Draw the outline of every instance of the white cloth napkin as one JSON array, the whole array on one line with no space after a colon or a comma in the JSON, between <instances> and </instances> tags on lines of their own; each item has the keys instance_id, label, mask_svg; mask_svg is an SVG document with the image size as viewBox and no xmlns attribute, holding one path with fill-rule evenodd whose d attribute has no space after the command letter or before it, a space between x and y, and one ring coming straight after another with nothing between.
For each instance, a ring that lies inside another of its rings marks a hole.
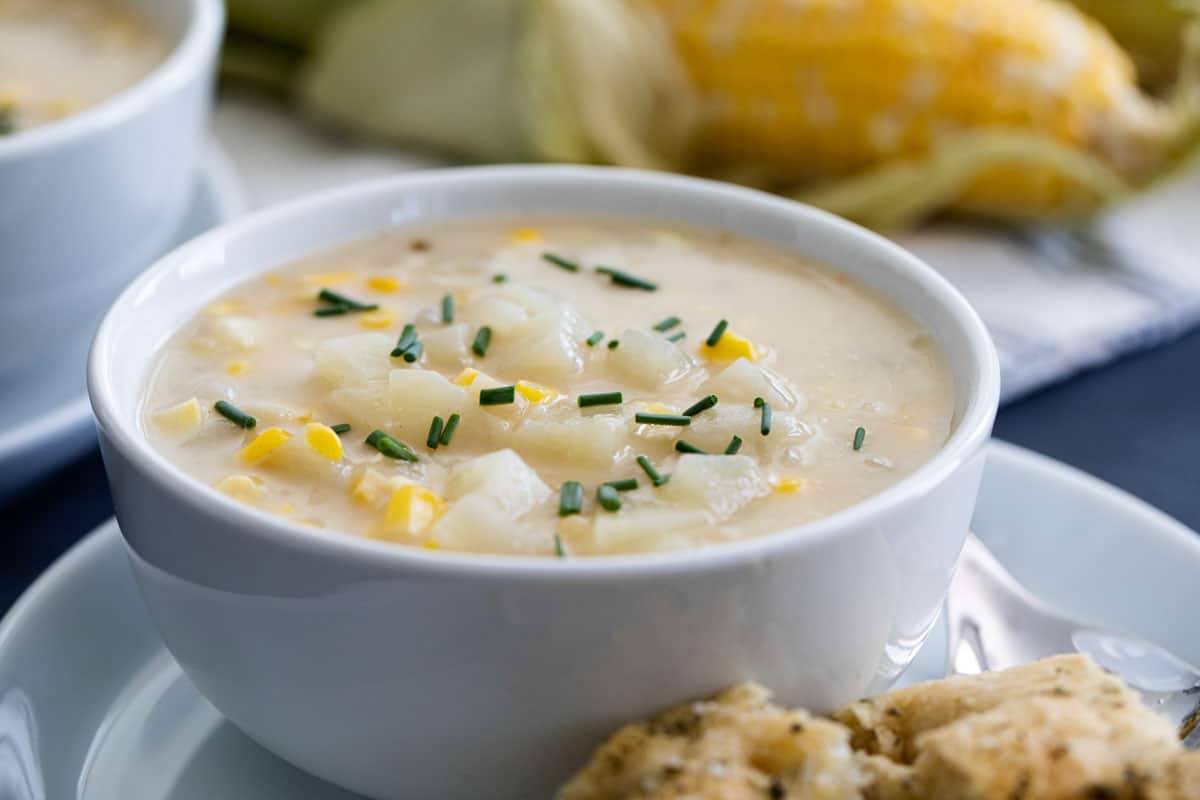
<instances>
[{"instance_id":1,"label":"white cloth napkin","mask_svg":"<svg viewBox=\"0 0 1200 800\"><path fill-rule=\"evenodd\" d=\"M1017 232L979 227L935 226L897 239L937 268L974 304L996 340L1003 374L1003 400L1010 400L1084 369L1168 340L1200 322L1200 170L1195 170L1129 203L1079 233L1054 230ZM302 194L373 177L445 164L433 156L343 141L296 117L285 107L253 94L223 93L215 115L215 132L242 175L252 208L287 200Z\"/></svg>"}]
</instances>

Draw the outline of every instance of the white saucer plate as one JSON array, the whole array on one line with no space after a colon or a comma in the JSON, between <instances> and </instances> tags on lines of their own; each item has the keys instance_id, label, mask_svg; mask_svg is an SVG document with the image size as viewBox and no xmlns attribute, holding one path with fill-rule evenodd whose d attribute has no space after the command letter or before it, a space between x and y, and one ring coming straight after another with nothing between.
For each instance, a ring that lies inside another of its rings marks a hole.
<instances>
[{"instance_id":1,"label":"white saucer plate","mask_svg":"<svg viewBox=\"0 0 1200 800\"><path fill-rule=\"evenodd\" d=\"M170 800L285 798L328 800L352 796L289 766L243 736L199 695L166 651L147 617L131 576L116 525L112 521L82 540L27 591L0 625L0 798L43 800L47 798ZM1165 645L1187 660L1200 663L1200 636L1196 635L1195 610L1200 607L1200 536L1136 499L1074 469L1008 444L992 444L974 527L1005 564L1033 590L1079 616L1129 630ZM940 631L928 642L904 678L905 683L941 676L945 643Z\"/></svg>"},{"instance_id":2,"label":"white saucer plate","mask_svg":"<svg viewBox=\"0 0 1200 800\"><path fill-rule=\"evenodd\" d=\"M0 503L96 445L91 412L86 393L86 363L93 330L81 329L77 338L56 357L24 376L14 375L0 387ZM214 141L206 153L186 215L170 245L174 247L240 214L246 206L241 184L227 155Z\"/></svg>"}]
</instances>

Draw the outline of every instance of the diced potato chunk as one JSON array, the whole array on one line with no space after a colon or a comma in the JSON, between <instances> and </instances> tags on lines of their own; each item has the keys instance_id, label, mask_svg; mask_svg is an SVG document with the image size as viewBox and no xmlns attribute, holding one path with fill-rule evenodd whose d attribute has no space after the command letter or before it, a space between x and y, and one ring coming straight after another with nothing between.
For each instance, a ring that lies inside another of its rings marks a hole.
<instances>
[{"instance_id":1,"label":"diced potato chunk","mask_svg":"<svg viewBox=\"0 0 1200 800\"><path fill-rule=\"evenodd\" d=\"M755 397L763 397L775 407L782 408L792 408L797 406L798 394L783 378L768 370L753 364L745 358L738 358L723 371L712 378L705 384L704 391L718 395L724 404L731 401L752 402Z\"/></svg>"},{"instance_id":2,"label":"diced potato chunk","mask_svg":"<svg viewBox=\"0 0 1200 800\"><path fill-rule=\"evenodd\" d=\"M156 426L168 434L179 437L189 437L195 434L201 429L206 417L206 408L194 397L178 404L162 410L154 414L152 418Z\"/></svg>"},{"instance_id":3,"label":"diced potato chunk","mask_svg":"<svg viewBox=\"0 0 1200 800\"><path fill-rule=\"evenodd\" d=\"M338 420L349 422L356 428L370 430L389 418L388 385L385 380L370 381L366 386L335 389L329 394L327 401L330 411L337 416Z\"/></svg>"},{"instance_id":4,"label":"diced potato chunk","mask_svg":"<svg viewBox=\"0 0 1200 800\"><path fill-rule=\"evenodd\" d=\"M620 334L620 347L609 352L609 362L617 373L628 380L645 388L655 388L669 383L685 375L692 364L692 360L675 344L648 332L630 329Z\"/></svg>"},{"instance_id":5,"label":"diced potato chunk","mask_svg":"<svg viewBox=\"0 0 1200 800\"><path fill-rule=\"evenodd\" d=\"M546 458L560 458L568 452L572 460L586 466L609 466L625 455L629 440L629 427L623 418L617 415L599 414L592 416L573 416L562 418L543 417L526 420L514 433L513 442L517 449Z\"/></svg>"},{"instance_id":6,"label":"diced potato chunk","mask_svg":"<svg viewBox=\"0 0 1200 800\"><path fill-rule=\"evenodd\" d=\"M754 459L747 456L740 456L684 454L679 460L668 483L661 488L663 496L681 504L705 508L714 513L718 519L727 519L748 503L769 493L771 488L760 472Z\"/></svg>"},{"instance_id":7,"label":"diced potato chunk","mask_svg":"<svg viewBox=\"0 0 1200 800\"><path fill-rule=\"evenodd\" d=\"M761 435L761 411L748 402L736 402L728 404L722 402L715 407L695 416L683 438L710 453L722 453L733 435L737 435L743 440L742 453L748 455L757 454L761 460L779 455L789 448L806 443L812 436L811 428L789 411L773 411L773 419L769 435Z\"/></svg>"},{"instance_id":8,"label":"diced potato chunk","mask_svg":"<svg viewBox=\"0 0 1200 800\"><path fill-rule=\"evenodd\" d=\"M425 434L433 417L441 415L444 419L453 413L463 413L467 407L469 399L468 390L453 383L437 372L417 369L395 369L389 375L389 399L392 419L404 429L408 435Z\"/></svg>"},{"instance_id":9,"label":"diced potato chunk","mask_svg":"<svg viewBox=\"0 0 1200 800\"><path fill-rule=\"evenodd\" d=\"M368 468L361 468L353 477L350 486L350 493L354 500L363 505L373 506L378 504L396 488L407 481L395 478L389 478L374 469Z\"/></svg>"},{"instance_id":10,"label":"diced potato chunk","mask_svg":"<svg viewBox=\"0 0 1200 800\"><path fill-rule=\"evenodd\" d=\"M343 387L363 387L370 381L386 379L391 369L390 352L394 343L392 337L379 333L365 333L327 339L321 342L314 353L317 374L330 384Z\"/></svg>"},{"instance_id":11,"label":"diced potato chunk","mask_svg":"<svg viewBox=\"0 0 1200 800\"><path fill-rule=\"evenodd\" d=\"M448 509L434 524L429 532L429 539L440 548L476 552L493 552L532 551L539 539L538 534L510 518L494 499L482 494L470 494L450 504ZM542 534L541 539L547 539L546 535Z\"/></svg>"},{"instance_id":12,"label":"diced potato chunk","mask_svg":"<svg viewBox=\"0 0 1200 800\"><path fill-rule=\"evenodd\" d=\"M234 352L250 350L256 346L258 322L250 318L238 316L224 316L209 320L205 327L205 335L199 340L210 349L223 352Z\"/></svg>"},{"instance_id":13,"label":"diced potato chunk","mask_svg":"<svg viewBox=\"0 0 1200 800\"><path fill-rule=\"evenodd\" d=\"M441 366L450 367L461 365L467 357L471 334L469 325L463 323L456 323L421 334L421 339L425 354L431 363Z\"/></svg>"},{"instance_id":14,"label":"diced potato chunk","mask_svg":"<svg viewBox=\"0 0 1200 800\"><path fill-rule=\"evenodd\" d=\"M594 545L598 552L618 552L626 550L640 550L671 549L676 546L675 534L706 527L712 524L713 520L707 512L697 509L627 509L614 514L604 513L596 516L593 527Z\"/></svg>"},{"instance_id":15,"label":"diced potato chunk","mask_svg":"<svg viewBox=\"0 0 1200 800\"><path fill-rule=\"evenodd\" d=\"M504 449L458 464L451 468L447 477L447 495L452 499L458 499L470 494L484 495L493 499L504 512L512 517L521 516L550 497L552 492L533 469L529 466L512 449Z\"/></svg>"},{"instance_id":16,"label":"diced potato chunk","mask_svg":"<svg viewBox=\"0 0 1200 800\"><path fill-rule=\"evenodd\" d=\"M472 317L485 321L492 329L494 336L507 337L528 333L525 329L534 320L555 314L560 304L551 294L521 284L506 284L501 287L485 291L471 302Z\"/></svg>"}]
</instances>

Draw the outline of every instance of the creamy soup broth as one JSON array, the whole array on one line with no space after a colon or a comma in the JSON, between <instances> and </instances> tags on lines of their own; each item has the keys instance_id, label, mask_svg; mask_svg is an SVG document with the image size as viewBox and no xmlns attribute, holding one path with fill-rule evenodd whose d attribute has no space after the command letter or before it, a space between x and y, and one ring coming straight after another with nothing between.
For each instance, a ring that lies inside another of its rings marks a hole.
<instances>
[{"instance_id":1,"label":"creamy soup broth","mask_svg":"<svg viewBox=\"0 0 1200 800\"><path fill-rule=\"evenodd\" d=\"M165 59L168 49L163 39L139 13L106 0L0 0L0 135L49 123L99 103L137 82Z\"/></svg>"},{"instance_id":2,"label":"creamy soup broth","mask_svg":"<svg viewBox=\"0 0 1200 800\"><path fill-rule=\"evenodd\" d=\"M241 286L208 307L170 341L159 360L145 400L144 432L166 457L194 477L244 502L305 525L435 549L570 556L688 548L767 534L826 516L889 487L930 459L951 433L955 391L941 352L923 327L855 280L780 251L723 234L628 221L556 219L474 222L392 230L289 265ZM428 446L435 415L445 421L460 415L450 443ZM396 350L408 323L415 324L417 346ZM234 421L213 408L217 400L231 404ZM692 407L712 395L717 403L698 412ZM366 443L373 431L386 432L390 440ZM600 485L615 481L621 490L599 492ZM342 300L378 308L346 308ZM491 339L479 348L483 326Z\"/></svg>"}]
</instances>

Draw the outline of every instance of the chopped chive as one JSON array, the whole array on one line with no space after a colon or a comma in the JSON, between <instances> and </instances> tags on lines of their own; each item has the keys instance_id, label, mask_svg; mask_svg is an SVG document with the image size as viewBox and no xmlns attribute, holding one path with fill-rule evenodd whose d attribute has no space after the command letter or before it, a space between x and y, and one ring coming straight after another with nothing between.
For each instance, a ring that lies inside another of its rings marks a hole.
<instances>
[{"instance_id":1,"label":"chopped chive","mask_svg":"<svg viewBox=\"0 0 1200 800\"><path fill-rule=\"evenodd\" d=\"M630 477L630 478L608 481L603 484L611 487L619 492L636 490L638 487L638 481L636 477Z\"/></svg>"},{"instance_id":2,"label":"chopped chive","mask_svg":"<svg viewBox=\"0 0 1200 800\"><path fill-rule=\"evenodd\" d=\"M369 434L365 441L366 444L374 448L387 457L414 463L420 459L404 444L381 430L376 429Z\"/></svg>"},{"instance_id":3,"label":"chopped chive","mask_svg":"<svg viewBox=\"0 0 1200 800\"><path fill-rule=\"evenodd\" d=\"M507 274L503 273L496 273L492 278L492 282L498 284L505 283L508 279Z\"/></svg>"},{"instance_id":4,"label":"chopped chive","mask_svg":"<svg viewBox=\"0 0 1200 800\"><path fill-rule=\"evenodd\" d=\"M772 421L772 410L770 405L763 397L756 397L754 401L755 407L760 408L761 412L760 432L764 437L770 433Z\"/></svg>"},{"instance_id":5,"label":"chopped chive","mask_svg":"<svg viewBox=\"0 0 1200 800\"><path fill-rule=\"evenodd\" d=\"M442 321L447 324L453 323L455 314L455 303L452 295L446 293L441 300L441 307Z\"/></svg>"},{"instance_id":6,"label":"chopped chive","mask_svg":"<svg viewBox=\"0 0 1200 800\"><path fill-rule=\"evenodd\" d=\"M340 435L351 431L352 427L349 423L341 423L330 426L334 433Z\"/></svg>"},{"instance_id":7,"label":"chopped chive","mask_svg":"<svg viewBox=\"0 0 1200 800\"><path fill-rule=\"evenodd\" d=\"M501 405L513 403L515 400L515 385L483 389L480 391L479 400L480 405Z\"/></svg>"},{"instance_id":8,"label":"chopped chive","mask_svg":"<svg viewBox=\"0 0 1200 800\"><path fill-rule=\"evenodd\" d=\"M677 440L674 447L676 451L683 453L699 454L708 455L708 452L684 440Z\"/></svg>"},{"instance_id":9,"label":"chopped chive","mask_svg":"<svg viewBox=\"0 0 1200 800\"><path fill-rule=\"evenodd\" d=\"M583 485L577 481L565 481L562 485L560 491L560 505L558 513L560 517L581 513L583 500Z\"/></svg>"},{"instance_id":10,"label":"chopped chive","mask_svg":"<svg viewBox=\"0 0 1200 800\"><path fill-rule=\"evenodd\" d=\"M725 455L734 455L739 451L744 441L738 436L734 434L729 444L726 448L724 452Z\"/></svg>"},{"instance_id":11,"label":"chopped chive","mask_svg":"<svg viewBox=\"0 0 1200 800\"><path fill-rule=\"evenodd\" d=\"M664 484L668 481L669 477L660 474L646 455L638 455L637 462L646 473L651 480L654 486L660 486Z\"/></svg>"},{"instance_id":12,"label":"chopped chive","mask_svg":"<svg viewBox=\"0 0 1200 800\"><path fill-rule=\"evenodd\" d=\"M853 442L853 449L857 451L861 450L865 440L866 432L865 427L858 427L855 432Z\"/></svg>"},{"instance_id":13,"label":"chopped chive","mask_svg":"<svg viewBox=\"0 0 1200 800\"><path fill-rule=\"evenodd\" d=\"M222 400L214 403L214 409L220 414L238 427L249 430L254 428L257 422L256 418L242 411L226 401Z\"/></svg>"},{"instance_id":14,"label":"chopped chive","mask_svg":"<svg viewBox=\"0 0 1200 800\"><path fill-rule=\"evenodd\" d=\"M715 347L725 332L728 326L728 321L722 318L716 325L713 330L707 338L705 342L708 347Z\"/></svg>"},{"instance_id":15,"label":"chopped chive","mask_svg":"<svg viewBox=\"0 0 1200 800\"><path fill-rule=\"evenodd\" d=\"M476 334L472 347L473 352L480 357L485 356L489 346L492 332L490 326L482 326Z\"/></svg>"},{"instance_id":16,"label":"chopped chive","mask_svg":"<svg viewBox=\"0 0 1200 800\"><path fill-rule=\"evenodd\" d=\"M598 266L594 268L597 273L604 274L609 276L613 284L626 287L641 289L648 291L654 291L658 288L657 284L609 266Z\"/></svg>"},{"instance_id":17,"label":"chopped chive","mask_svg":"<svg viewBox=\"0 0 1200 800\"><path fill-rule=\"evenodd\" d=\"M428 448L432 449L436 449L440 443L444 428L444 422L441 416L434 416L429 429L426 442Z\"/></svg>"},{"instance_id":18,"label":"chopped chive","mask_svg":"<svg viewBox=\"0 0 1200 800\"><path fill-rule=\"evenodd\" d=\"M331 304L335 307L343 307L348 311L373 311L379 308L378 304L369 304L354 300L327 288L322 288L318 295L319 299Z\"/></svg>"},{"instance_id":19,"label":"chopped chive","mask_svg":"<svg viewBox=\"0 0 1200 800\"><path fill-rule=\"evenodd\" d=\"M407 349L402 354L404 361L408 363L413 363L420 357L423 352L423 345L420 341L416 341Z\"/></svg>"},{"instance_id":20,"label":"chopped chive","mask_svg":"<svg viewBox=\"0 0 1200 800\"><path fill-rule=\"evenodd\" d=\"M449 445L458 426L461 419L461 415L457 413L453 413L447 420L443 429L439 443L443 446Z\"/></svg>"},{"instance_id":21,"label":"chopped chive","mask_svg":"<svg viewBox=\"0 0 1200 800\"><path fill-rule=\"evenodd\" d=\"M686 332L681 331L666 337L666 340L673 343L681 340L686 337Z\"/></svg>"},{"instance_id":22,"label":"chopped chive","mask_svg":"<svg viewBox=\"0 0 1200 800\"><path fill-rule=\"evenodd\" d=\"M346 306L342 306L331 306L317 309L313 311L313 315L317 317L326 317L342 315L350 312L354 310Z\"/></svg>"},{"instance_id":23,"label":"chopped chive","mask_svg":"<svg viewBox=\"0 0 1200 800\"><path fill-rule=\"evenodd\" d=\"M690 417L694 416L718 404L718 397L714 394L710 394L695 403L684 411L683 415Z\"/></svg>"},{"instance_id":24,"label":"chopped chive","mask_svg":"<svg viewBox=\"0 0 1200 800\"><path fill-rule=\"evenodd\" d=\"M615 349L619 347L619 339L612 339L607 344L608 349Z\"/></svg>"},{"instance_id":25,"label":"chopped chive","mask_svg":"<svg viewBox=\"0 0 1200 800\"><path fill-rule=\"evenodd\" d=\"M604 332L598 330L591 334L585 341L589 347L593 347L601 341L604 337Z\"/></svg>"},{"instance_id":26,"label":"chopped chive","mask_svg":"<svg viewBox=\"0 0 1200 800\"><path fill-rule=\"evenodd\" d=\"M9 104L0 105L0 136L9 135L15 133L16 127L16 119L15 121L16 112L15 107Z\"/></svg>"},{"instance_id":27,"label":"chopped chive","mask_svg":"<svg viewBox=\"0 0 1200 800\"><path fill-rule=\"evenodd\" d=\"M578 272L580 268L578 264L557 254L550 252L542 252L542 258L546 261L565 270L573 272Z\"/></svg>"},{"instance_id":28,"label":"chopped chive","mask_svg":"<svg viewBox=\"0 0 1200 800\"><path fill-rule=\"evenodd\" d=\"M587 407L620 404L623 402L623 394L619 391L610 392L596 393L579 395L578 400L578 407Z\"/></svg>"},{"instance_id":29,"label":"chopped chive","mask_svg":"<svg viewBox=\"0 0 1200 800\"><path fill-rule=\"evenodd\" d=\"M675 426L686 426L690 425L691 417L685 415L665 414L641 412L635 413L635 421L641 424Z\"/></svg>"},{"instance_id":30,"label":"chopped chive","mask_svg":"<svg viewBox=\"0 0 1200 800\"><path fill-rule=\"evenodd\" d=\"M618 491L610 485L606 484L602 484L598 489L597 494L597 498L601 506L606 510L611 512L621 509L621 502Z\"/></svg>"},{"instance_id":31,"label":"chopped chive","mask_svg":"<svg viewBox=\"0 0 1200 800\"><path fill-rule=\"evenodd\" d=\"M661 332L665 332L680 324L681 321L679 317L675 316L671 316L653 325L654 330Z\"/></svg>"},{"instance_id":32,"label":"chopped chive","mask_svg":"<svg viewBox=\"0 0 1200 800\"><path fill-rule=\"evenodd\" d=\"M566 554L562 540L560 535L556 534L554 535L555 553L558 558L565 558Z\"/></svg>"},{"instance_id":33,"label":"chopped chive","mask_svg":"<svg viewBox=\"0 0 1200 800\"><path fill-rule=\"evenodd\" d=\"M400 336L397 341L396 345L390 353L391 357L401 357L417 340L417 334L415 325L410 323L405 325Z\"/></svg>"}]
</instances>

